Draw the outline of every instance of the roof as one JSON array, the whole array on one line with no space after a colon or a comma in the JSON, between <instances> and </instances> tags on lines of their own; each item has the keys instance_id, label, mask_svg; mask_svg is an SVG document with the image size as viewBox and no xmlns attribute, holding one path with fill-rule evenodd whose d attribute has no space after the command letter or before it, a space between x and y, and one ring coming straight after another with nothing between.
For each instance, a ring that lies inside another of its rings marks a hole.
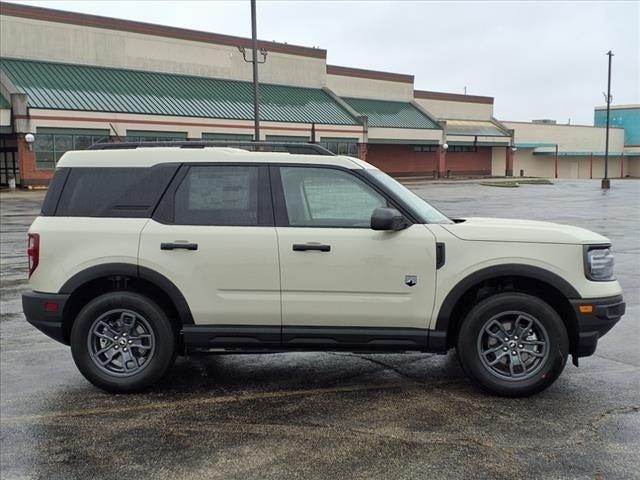
<instances>
[{"instance_id":1,"label":"roof","mask_svg":"<svg viewBox=\"0 0 640 480\"><path fill-rule=\"evenodd\" d=\"M501 136L510 137L510 134L491 121L467 120L451 120L443 119L446 123L446 127L447 135L458 136Z\"/></svg>"},{"instance_id":2,"label":"roof","mask_svg":"<svg viewBox=\"0 0 640 480\"><path fill-rule=\"evenodd\" d=\"M587 157L592 156L596 157L605 156L605 151L558 151L558 156L580 156ZM537 147L531 152L535 155L555 155L555 146L552 150L546 147ZM609 157L630 156L637 156L632 152L611 151L608 153Z\"/></svg>"},{"instance_id":3,"label":"roof","mask_svg":"<svg viewBox=\"0 0 640 480\"><path fill-rule=\"evenodd\" d=\"M414 97L420 99L425 99L447 101L465 102L469 103L494 104L494 97L460 94L430 91L420 90L414 90Z\"/></svg>"},{"instance_id":4,"label":"roof","mask_svg":"<svg viewBox=\"0 0 640 480\"><path fill-rule=\"evenodd\" d=\"M343 100L357 112L368 117L368 123L369 127L409 128L415 129L441 129L438 125L410 103L406 102L390 101L354 98L343 98Z\"/></svg>"},{"instance_id":5,"label":"roof","mask_svg":"<svg viewBox=\"0 0 640 480\"><path fill-rule=\"evenodd\" d=\"M340 166L351 169L367 168L367 164L347 156L293 154L277 152L254 152L238 148L224 147L185 148L175 147L141 147L134 149L126 149L69 151L63 155L56 167L148 167L156 164L176 162L246 162L297 163Z\"/></svg>"},{"instance_id":6,"label":"roof","mask_svg":"<svg viewBox=\"0 0 640 480\"><path fill-rule=\"evenodd\" d=\"M238 47L252 48L252 42L251 38L233 36L148 23L66 11L25 5L2 2L2 15L19 17L45 21L122 31L214 44ZM272 52L326 59L327 53L324 49L301 46L258 40L258 48L264 48Z\"/></svg>"},{"instance_id":7,"label":"roof","mask_svg":"<svg viewBox=\"0 0 640 480\"><path fill-rule=\"evenodd\" d=\"M636 110L640 109L640 104L627 104L625 105L612 105L610 106L610 110ZM594 107L594 110L606 110L607 106L605 105L603 106L598 106Z\"/></svg>"},{"instance_id":8,"label":"roof","mask_svg":"<svg viewBox=\"0 0 640 480\"><path fill-rule=\"evenodd\" d=\"M29 108L102 112L108 112L247 120L253 119L253 91L251 82L132 70L25 60L1 59L0 66L19 91L27 94ZM357 121L327 93L321 89L267 84L260 84L260 116L262 121L271 121L341 125L358 125Z\"/></svg>"},{"instance_id":9,"label":"roof","mask_svg":"<svg viewBox=\"0 0 640 480\"><path fill-rule=\"evenodd\" d=\"M347 76L351 77L372 79L414 84L414 76L412 75L388 72L364 69L333 65L326 65L326 73L330 75Z\"/></svg>"},{"instance_id":10,"label":"roof","mask_svg":"<svg viewBox=\"0 0 640 480\"><path fill-rule=\"evenodd\" d=\"M0 96L0 109L10 109L11 107L11 106L10 102L1 95Z\"/></svg>"}]
</instances>

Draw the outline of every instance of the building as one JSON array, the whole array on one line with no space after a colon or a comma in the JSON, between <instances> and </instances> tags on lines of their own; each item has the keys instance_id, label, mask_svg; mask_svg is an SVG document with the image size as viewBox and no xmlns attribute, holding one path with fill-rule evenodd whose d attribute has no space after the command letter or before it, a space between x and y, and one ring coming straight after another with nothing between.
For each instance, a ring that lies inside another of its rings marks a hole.
<instances>
[{"instance_id":1,"label":"building","mask_svg":"<svg viewBox=\"0 0 640 480\"><path fill-rule=\"evenodd\" d=\"M84 148L97 141L186 140L207 139L252 140L253 134L252 70L242 50L251 48L251 39L2 2L0 14L0 181L4 184L14 175L22 186L47 184L58 159L66 150ZM539 175L584 176L584 158L596 157L589 174L598 176L603 127L575 127L502 122L493 117L493 97L416 90L411 75L327 65L325 50L260 40L259 47L267 52L267 62L260 65L261 141L317 141L337 153L358 156L395 175L448 176L457 175ZM611 151L626 153L622 128L612 132ZM637 175L632 151L620 169L622 175ZM27 143L28 133L34 135L34 144Z\"/></svg>"}]
</instances>

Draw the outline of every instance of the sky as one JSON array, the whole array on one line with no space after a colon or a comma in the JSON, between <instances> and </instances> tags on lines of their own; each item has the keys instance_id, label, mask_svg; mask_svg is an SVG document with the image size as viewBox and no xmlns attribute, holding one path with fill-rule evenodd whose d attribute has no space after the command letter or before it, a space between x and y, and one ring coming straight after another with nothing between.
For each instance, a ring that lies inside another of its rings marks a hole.
<instances>
[{"instance_id":1,"label":"sky","mask_svg":"<svg viewBox=\"0 0 640 480\"><path fill-rule=\"evenodd\" d=\"M613 50L612 96L614 104L640 104L640 1L533 2L511 1L428 2L424 1L279 1L257 0L258 38L327 49L327 63L332 64L415 75L415 89L454 92L495 96L495 116L502 120L556 119L559 123L593 124L593 106L604 104L607 85L607 51ZM247 37L251 36L249 0L223 1L101 1L13 1L19 3Z\"/></svg>"}]
</instances>

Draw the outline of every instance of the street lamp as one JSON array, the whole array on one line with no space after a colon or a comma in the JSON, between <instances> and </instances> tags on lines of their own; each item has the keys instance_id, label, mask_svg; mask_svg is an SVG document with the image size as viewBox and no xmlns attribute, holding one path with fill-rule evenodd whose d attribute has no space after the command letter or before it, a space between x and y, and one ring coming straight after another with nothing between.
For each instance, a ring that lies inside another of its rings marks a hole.
<instances>
[{"instance_id":1,"label":"street lamp","mask_svg":"<svg viewBox=\"0 0 640 480\"><path fill-rule=\"evenodd\" d=\"M614 55L611 50L606 54L608 57L608 82L607 95L606 102L607 100L606 119L606 129L605 152L605 165L604 178L602 179L601 186L602 189L610 189L610 180L608 177L608 166L609 144L609 136L610 114L611 92L611 72L612 58Z\"/></svg>"},{"instance_id":2,"label":"street lamp","mask_svg":"<svg viewBox=\"0 0 640 480\"><path fill-rule=\"evenodd\" d=\"M262 55L262 60L258 59L257 25L256 14L256 0L251 0L251 13L252 35L252 55L251 60L247 58L245 47L238 47L238 50L242 53L244 61L248 63L252 63L253 71L253 89L254 111L254 141L260 141L260 126L259 121L260 117L259 110L259 92L258 69L258 65L266 62L267 51L262 47L259 51L260 55Z\"/></svg>"}]
</instances>

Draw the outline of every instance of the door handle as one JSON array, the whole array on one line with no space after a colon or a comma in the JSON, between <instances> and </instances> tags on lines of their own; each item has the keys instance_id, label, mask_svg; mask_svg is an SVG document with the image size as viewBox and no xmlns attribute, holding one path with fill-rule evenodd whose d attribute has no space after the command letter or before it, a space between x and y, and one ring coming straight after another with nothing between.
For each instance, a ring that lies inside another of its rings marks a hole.
<instances>
[{"instance_id":1,"label":"door handle","mask_svg":"<svg viewBox=\"0 0 640 480\"><path fill-rule=\"evenodd\" d=\"M328 252L332 249L330 245L320 244L293 244L292 248L294 252L295 251L313 251Z\"/></svg>"},{"instance_id":2,"label":"door handle","mask_svg":"<svg viewBox=\"0 0 640 480\"><path fill-rule=\"evenodd\" d=\"M177 249L192 250L197 250L198 248L198 244L194 243L166 243L162 242L160 246L161 250L173 250Z\"/></svg>"}]
</instances>

